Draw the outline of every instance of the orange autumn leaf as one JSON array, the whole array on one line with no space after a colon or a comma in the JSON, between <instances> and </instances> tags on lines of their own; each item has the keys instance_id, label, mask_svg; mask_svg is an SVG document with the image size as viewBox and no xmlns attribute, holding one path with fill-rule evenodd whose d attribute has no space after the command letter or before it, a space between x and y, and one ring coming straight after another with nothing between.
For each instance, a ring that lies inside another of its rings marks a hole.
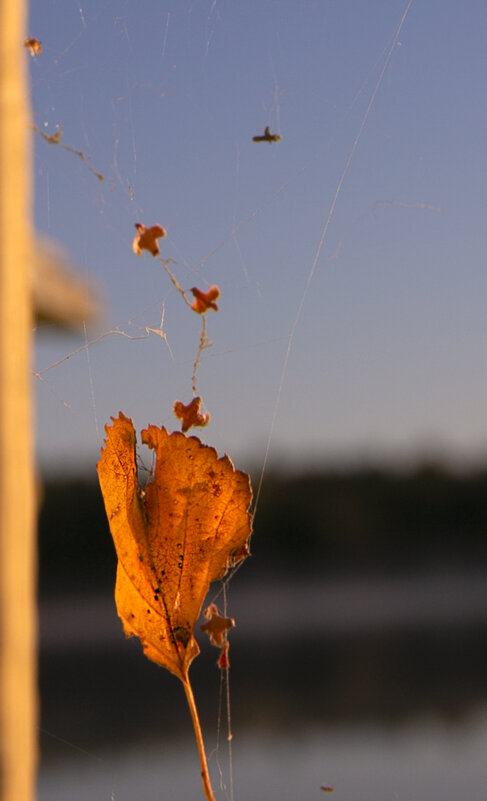
<instances>
[{"instance_id":1,"label":"orange autumn leaf","mask_svg":"<svg viewBox=\"0 0 487 801\"><path fill-rule=\"evenodd\" d=\"M135 226L137 230L137 233L133 241L133 250L135 254L140 256L144 249L150 252L153 256L157 256L160 252L158 238L163 238L167 236L166 230L161 226L157 224L149 228L140 223L136 223Z\"/></svg>"},{"instance_id":2,"label":"orange autumn leaf","mask_svg":"<svg viewBox=\"0 0 487 801\"><path fill-rule=\"evenodd\" d=\"M194 629L211 582L222 578L230 568L248 555L248 542L251 532L251 490L249 476L236 470L227 455L219 459L214 449L201 443L199 439L151 425L141 433L141 441L156 452L156 465L152 480L143 492L139 489L136 460L136 437L132 421L121 413L106 428L105 447L97 467L107 515L118 558L115 598L126 636L139 636L147 657L178 676L186 687L189 664L200 651L194 636Z\"/></svg>"},{"instance_id":3,"label":"orange autumn leaf","mask_svg":"<svg viewBox=\"0 0 487 801\"><path fill-rule=\"evenodd\" d=\"M218 312L218 305L214 302L220 295L220 291L218 285L212 285L206 293L194 286L191 290L195 300L191 307L194 311L200 314L204 314L210 308Z\"/></svg>"},{"instance_id":4,"label":"orange autumn leaf","mask_svg":"<svg viewBox=\"0 0 487 801\"><path fill-rule=\"evenodd\" d=\"M201 630L207 633L210 639L210 643L218 647L222 648L224 644L224 638L225 632L229 630L235 626L235 620L232 618L221 616L216 605L212 602L203 612L207 622L200 626Z\"/></svg>"},{"instance_id":5,"label":"orange autumn leaf","mask_svg":"<svg viewBox=\"0 0 487 801\"><path fill-rule=\"evenodd\" d=\"M29 49L30 55L33 56L40 55L42 52L42 43L37 39L33 37L29 37L24 40L24 47Z\"/></svg>"},{"instance_id":6,"label":"orange autumn leaf","mask_svg":"<svg viewBox=\"0 0 487 801\"><path fill-rule=\"evenodd\" d=\"M201 401L201 397L196 397L186 406L180 401L175 401L173 408L175 416L182 420L181 430L184 432L188 431L192 426L204 427L210 422L210 413L200 413Z\"/></svg>"}]
</instances>

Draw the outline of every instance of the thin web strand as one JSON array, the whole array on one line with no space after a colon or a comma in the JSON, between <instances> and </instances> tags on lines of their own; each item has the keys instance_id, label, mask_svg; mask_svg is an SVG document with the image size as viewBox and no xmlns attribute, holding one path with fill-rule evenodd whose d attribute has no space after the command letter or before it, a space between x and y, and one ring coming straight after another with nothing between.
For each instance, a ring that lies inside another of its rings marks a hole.
<instances>
[{"instance_id":1,"label":"thin web strand","mask_svg":"<svg viewBox=\"0 0 487 801\"><path fill-rule=\"evenodd\" d=\"M216 742L214 752L219 773L220 789L225 792L229 801L234 801L233 755L232 744L233 738L231 720L230 666L225 669L220 669L219 698L217 720ZM228 788L224 778L223 771L219 757L220 753L220 738L222 726L223 714L223 698L225 701L227 732ZM235 570L222 581L221 587L213 600L213 603L221 593L223 597L223 616L227 618L228 612L228 585L235 571ZM227 632L224 636L224 641L227 641Z\"/></svg>"},{"instance_id":2,"label":"thin web strand","mask_svg":"<svg viewBox=\"0 0 487 801\"><path fill-rule=\"evenodd\" d=\"M172 360L174 359L173 354L165 333L162 329L157 329L147 326L142 329L147 333L137 335L131 334L118 328L107 331L101 334L97 337L85 343L56 361L50 364L38 371L32 371L34 376L39 380L44 381L43 374L59 366L66 361L79 354L106 338L112 336L118 335L132 341L135 341L147 339L151 334L155 334L164 340L169 351Z\"/></svg>"},{"instance_id":3,"label":"thin web strand","mask_svg":"<svg viewBox=\"0 0 487 801\"><path fill-rule=\"evenodd\" d=\"M233 754L232 743L233 737L231 721L231 704L230 681L230 664L226 670L222 670L225 689L225 693L227 720L227 747L228 753L229 777L230 801L234 801L234 789L233 766ZM223 587L223 615L228 617L228 582ZM227 635L224 636L226 641Z\"/></svg>"},{"instance_id":4,"label":"thin web strand","mask_svg":"<svg viewBox=\"0 0 487 801\"><path fill-rule=\"evenodd\" d=\"M90 395L94 419L95 431L97 440L100 444L101 441L96 401L95 396L93 374L91 363L91 357L89 347L86 347L86 356L89 379L90 391ZM87 331L85 322L83 322L83 327L85 343L87 346L88 342Z\"/></svg>"},{"instance_id":5,"label":"thin web strand","mask_svg":"<svg viewBox=\"0 0 487 801\"><path fill-rule=\"evenodd\" d=\"M196 358L193 366L192 381L192 387L193 395L197 396L197 372L201 362L202 351L212 346L212 342L207 335L207 329L206 316L202 314L202 326Z\"/></svg>"},{"instance_id":6,"label":"thin web strand","mask_svg":"<svg viewBox=\"0 0 487 801\"><path fill-rule=\"evenodd\" d=\"M320 257L321 253L343 184L347 176L360 140L386 71L391 59L401 31L413 1L409 0L397 27L366 109L363 115L356 135L336 188L321 234L315 254L291 328L285 353L268 435L254 505L254 515L258 505L276 423L291 351L296 331L299 324L304 306Z\"/></svg>"}]
</instances>

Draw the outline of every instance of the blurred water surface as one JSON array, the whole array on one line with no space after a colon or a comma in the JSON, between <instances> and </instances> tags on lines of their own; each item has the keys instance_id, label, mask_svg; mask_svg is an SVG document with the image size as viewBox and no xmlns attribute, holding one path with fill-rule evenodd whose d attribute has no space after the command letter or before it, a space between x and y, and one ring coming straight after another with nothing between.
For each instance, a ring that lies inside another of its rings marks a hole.
<instances>
[{"instance_id":1,"label":"blurred water surface","mask_svg":"<svg viewBox=\"0 0 487 801\"><path fill-rule=\"evenodd\" d=\"M233 751L234 801L310 801L327 798L339 801L486 801L487 713L461 726L447 727L435 721L424 721L398 728L348 726L264 737L234 736ZM203 798L195 748L192 743L173 747L165 741L119 751L103 751L96 757L78 753L62 763L45 766L40 773L38 799L44 801L184 801ZM232 798L228 781L228 762L225 743L211 761L216 799ZM334 791L326 795L320 791L320 785L333 785ZM220 786L218 761L221 766L225 786Z\"/></svg>"},{"instance_id":2,"label":"blurred water surface","mask_svg":"<svg viewBox=\"0 0 487 801\"><path fill-rule=\"evenodd\" d=\"M326 579L249 581L239 575L230 586L229 611L238 621L230 636L234 801L304 801L328 797L340 801L484 801L487 796L487 578L483 569L466 571L450 569L426 574ZM46 598L41 601L40 673L42 702L39 801L175 801L202 798L198 761L184 695L177 679L143 657L137 639L125 641L111 594ZM219 674L215 666L216 650L201 640L202 652L190 670L210 754L214 751L219 715ZM217 799L230 799L226 737L222 726L219 750L210 759ZM321 793L320 785L333 785L333 795ZM227 787L220 789L219 764Z\"/></svg>"}]
</instances>

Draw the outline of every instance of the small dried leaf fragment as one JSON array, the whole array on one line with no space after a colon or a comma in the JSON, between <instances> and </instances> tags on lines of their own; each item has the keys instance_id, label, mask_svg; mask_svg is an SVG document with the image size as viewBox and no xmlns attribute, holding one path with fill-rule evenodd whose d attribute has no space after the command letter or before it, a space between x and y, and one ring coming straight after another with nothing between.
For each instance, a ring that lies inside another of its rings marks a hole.
<instances>
[{"instance_id":1,"label":"small dried leaf fragment","mask_svg":"<svg viewBox=\"0 0 487 801\"><path fill-rule=\"evenodd\" d=\"M208 622L201 624L201 630L207 633L210 639L210 643L218 647L222 648L224 644L224 634L229 630L235 626L235 620L232 618L221 616L216 604L212 603L205 609L203 613Z\"/></svg>"},{"instance_id":2,"label":"small dried leaf fragment","mask_svg":"<svg viewBox=\"0 0 487 801\"><path fill-rule=\"evenodd\" d=\"M135 254L140 256L143 250L149 251L153 256L157 256L160 252L159 244L157 240L167 236L166 230L161 226L157 224L149 228L140 223L136 223L135 226L137 233L133 241L133 250Z\"/></svg>"},{"instance_id":3,"label":"small dried leaf fragment","mask_svg":"<svg viewBox=\"0 0 487 801\"><path fill-rule=\"evenodd\" d=\"M58 129L55 133L50 135L40 131L39 132L41 136L47 143L56 145L60 143L63 135L63 129Z\"/></svg>"},{"instance_id":4,"label":"small dried leaf fragment","mask_svg":"<svg viewBox=\"0 0 487 801\"><path fill-rule=\"evenodd\" d=\"M24 42L24 47L29 50L31 56L36 56L42 54L42 43L37 39L33 37L27 37Z\"/></svg>"},{"instance_id":5,"label":"small dried leaf fragment","mask_svg":"<svg viewBox=\"0 0 487 801\"><path fill-rule=\"evenodd\" d=\"M147 485L144 496L139 489L136 461L136 437L132 421L121 413L106 428L105 446L97 467L107 515L118 558L115 595L118 612L127 636L138 635L148 658L165 667L186 683L189 665L199 651L194 635L194 629L211 582L223 577L230 568L248 554L248 542L251 532L251 490L249 476L236 470L227 455L219 459L214 449L201 443L199 439L151 425L141 433L141 441L156 452L156 464L153 480Z\"/></svg>"},{"instance_id":6,"label":"small dried leaf fragment","mask_svg":"<svg viewBox=\"0 0 487 801\"><path fill-rule=\"evenodd\" d=\"M270 143L277 142L281 141L282 137L278 134L272 134L269 126L267 126L263 135L254 136L253 139L254 142L266 142Z\"/></svg>"},{"instance_id":7,"label":"small dried leaf fragment","mask_svg":"<svg viewBox=\"0 0 487 801\"><path fill-rule=\"evenodd\" d=\"M187 431L193 426L205 427L209 423L210 419L210 413L200 413L201 403L201 397L196 397L186 406L180 401L175 401L173 408L175 416L182 421L181 429L183 433Z\"/></svg>"},{"instance_id":8,"label":"small dried leaf fragment","mask_svg":"<svg viewBox=\"0 0 487 801\"><path fill-rule=\"evenodd\" d=\"M218 667L222 670L228 670L230 666L229 653L229 642L227 639L223 644L217 663Z\"/></svg>"},{"instance_id":9,"label":"small dried leaf fragment","mask_svg":"<svg viewBox=\"0 0 487 801\"><path fill-rule=\"evenodd\" d=\"M220 291L218 286L212 285L206 293L194 286L191 290L195 300L191 307L194 311L200 314L204 314L210 308L218 312L218 305L214 302L220 295Z\"/></svg>"}]
</instances>

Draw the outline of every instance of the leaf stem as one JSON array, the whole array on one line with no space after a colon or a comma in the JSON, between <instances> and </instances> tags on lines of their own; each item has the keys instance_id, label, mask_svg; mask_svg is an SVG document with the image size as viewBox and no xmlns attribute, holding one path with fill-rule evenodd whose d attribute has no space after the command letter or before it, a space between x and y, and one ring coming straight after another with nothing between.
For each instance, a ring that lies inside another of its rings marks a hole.
<instances>
[{"instance_id":1,"label":"leaf stem","mask_svg":"<svg viewBox=\"0 0 487 801\"><path fill-rule=\"evenodd\" d=\"M195 701L191 685L187 672L182 681L191 715L199 754L201 769L201 774L205 796L208 801L216 801L213 792L210 780L203 738L200 724Z\"/></svg>"}]
</instances>

